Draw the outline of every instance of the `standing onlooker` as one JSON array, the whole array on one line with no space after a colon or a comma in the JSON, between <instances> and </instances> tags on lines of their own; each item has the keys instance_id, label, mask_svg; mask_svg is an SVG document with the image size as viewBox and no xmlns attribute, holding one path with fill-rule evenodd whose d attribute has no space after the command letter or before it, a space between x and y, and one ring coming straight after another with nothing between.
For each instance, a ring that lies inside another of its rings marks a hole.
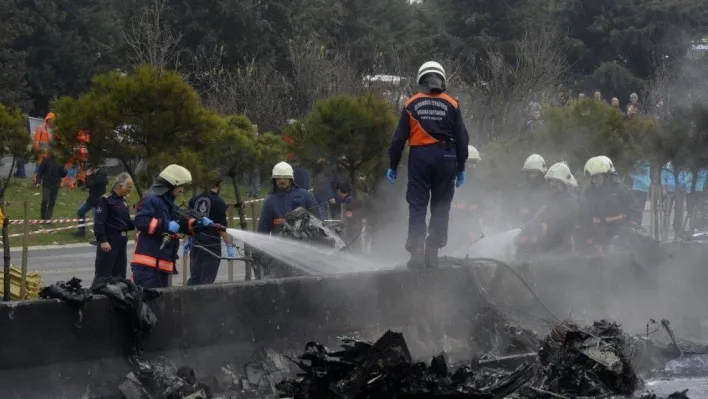
<instances>
[{"instance_id":1,"label":"standing onlooker","mask_svg":"<svg viewBox=\"0 0 708 399\"><path fill-rule=\"evenodd\" d=\"M623 117L625 117L625 113L621 110L620 102L618 98L617 97L613 97L611 100L611 104L614 109Z\"/></svg>"},{"instance_id":2,"label":"standing onlooker","mask_svg":"<svg viewBox=\"0 0 708 399\"><path fill-rule=\"evenodd\" d=\"M97 285L113 277L126 277L127 261L127 232L135 229L134 224L130 217L129 207L125 199L133 190L133 181L128 173L121 173L117 177L110 194L104 195L98 199L95 208L95 219L94 228L97 244L97 250L95 264L95 275L92 287Z\"/></svg>"},{"instance_id":3,"label":"standing onlooker","mask_svg":"<svg viewBox=\"0 0 708 399\"><path fill-rule=\"evenodd\" d=\"M55 117L55 113L49 112L45 117L44 123L38 126L34 134L33 143L33 151L37 154L34 177L34 184L40 184L39 172L39 168L45 157L51 149L53 138L53 130Z\"/></svg>"},{"instance_id":4,"label":"standing onlooker","mask_svg":"<svg viewBox=\"0 0 708 399\"><path fill-rule=\"evenodd\" d=\"M649 190L651 185L651 170L649 162L645 161L638 161L630 173L633 180L632 189L634 202L633 207L634 214L630 216L630 221L635 223L639 226L641 226L643 221L643 213L645 208Z\"/></svg>"},{"instance_id":5,"label":"standing onlooker","mask_svg":"<svg viewBox=\"0 0 708 399\"><path fill-rule=\"evenodd\" d=\"M212 231L198 231L184 244L184 251L190 251L190 275L187 285L191 286L195 285L212 284L216 279L221 261L221 239L227 244L227 254L229 258L235 257L235 252L230 235L223 230L218 236ZM210 183L211 187L189 200L189 208L196 212L202 217L206 217L212 221L226 227L228 226L227 217L227 206L224 200L219 195L221 182L221 178L216 178Z\"/></svg>"},{"instance_id":6,"label":"standing onlooker","mask_svg":"<svg viewBox=\"0 0 708 399\"><path fill-rule=\"evenodd\" d=\"M534 131L543 127L544 123L542 119L541 118L541 112L539 111L534 111L532 115L532 118L526 123L525 128L526 131Z\"/></svg>"},{"instance_id":7,"label":"standing onlooker","mask_svg":"<svg viewBox=\"0 0 708 399\"><path fill-rule=\"evenodd\" d=\"M301 188L306 190L310 190L310 180L311 178L309 170L304 166L299 164L300 163L295 163L294 170L294 181L297 186Z\"/></svg>"},{"instance_id":8,"label":"standing onlooker","mask_svg":"<svg viewBox=\"0 0 708 399\"><path fill-rule=\"evenodd\" d=\"M638 93L631 93L630 98L630 103L627 108L629 109L629 105L633 105L635 108L637 113L639 113L641 112L641 108L639 103L638 102L639 98L637 94Z\"/></svg>"},{"instance_id":9,"label":"standing onlooker","mask_svg":"<svg viewBox=\"0 0 708 399\"><path fill-rule=\"evenodd\" d=\"M330 205L336 205L336 200L334 195L335 183L336 185L333 166L322 158L318 162L316 166L313 182L314 195L318 208L316 215L320 215L320 218L325 219L329 216ZM310 211L314 213L312 209Z\"/></svg>"},{"instance_id":10,"label":"standing onlooker","mask_svg":"<svg viewBox=\"0 0 708 399\"><path fill-rule=\"evenodd\" d=\"M629 105L628 103L626 110L625 119L630 120L635 118L635 117L639 112L639 111L636 105L632 103L630 103Z\"/></svg>"},{"instance_id":11,"label":"standing onlooker","mask_svg":"<svg viewBox=\"0 0 708 399\"><path fill-rule=\"evenodd\" d=\"M105 194L108 183L107 171L102 167L94 168L86 172L86 182L85 186L88 191L88 197L79 207L77 211L77 217L80 221L81 226L77 229L79 230L73 234L79 236L85 236L85 222L84 218L89 211L95 208L100 198Z\"/></svg>"},{"instance_id":12,"label":"standing onlooker","mask_svg":"<svg viewBox=\"0 0 708 399\"><path fill-rule=\"evenodd\" d=\"M675 180L673 164L669 162L661 169L661 183L663 187L662 198L663 196L664 216L664 226L668 226L670 221L670 216L673 208L682 209L682 206L675 207L677 192L686 192L689 181L690 175L681 169L678 175L679 182ZM677 215L674 211L673 227L674 231L678 231L682 223L683 215Z\"/></svg>"},{"instance_id":13,"label":"standing onlooker","mask_svg":"<svg viewBox=\"0 0 708 399\"><path fill-rule=\"evenodd\" d=\"M59 164L56 160L54 154L50 151L48 151L38 170L36 187L39 187L41 182L42 189L41 220L48 220L52 218L53 210L55 205L62 179L67 176L67 172L63 165Z\"/></svg>"},{"instance_id":14,"label":"standing onlooker","mask_svg":"<svg viewBox=\"0 0 708 399\"><path fill-rule=\"evenodd\" d=\"M602 101L602 97L601 92L602 91L596 90L593 95L593 99L596 101Z\"/></svg>"}]
</instances>

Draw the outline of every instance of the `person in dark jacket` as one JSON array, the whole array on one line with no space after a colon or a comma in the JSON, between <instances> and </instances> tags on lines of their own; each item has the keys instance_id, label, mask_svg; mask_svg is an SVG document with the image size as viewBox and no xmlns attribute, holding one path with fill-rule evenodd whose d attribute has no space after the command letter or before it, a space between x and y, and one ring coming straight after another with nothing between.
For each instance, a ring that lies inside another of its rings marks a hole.
<instances>
[{"instance_id":1,"label":"person in dark jacket","mask_svg":"<svg viewBox=\"0 0 708 399\"><path fill-rule=\"evenodd\" d=\"M549 193L548 184L544 177L547 171L545 160L540 154L531 154L525 161L522 168L524 179L523 183L509 196L507 201L508 215L508 228L515 228L527 222L535 217L547 201L547 197Z\"/></svg>"},{"instance_id":2,"label":"person in dark jacket","mask_svg":"<svg viewBox=\"0 0 708 399\"><path fill-rule=\"evenodd\" d=\"M465 166L468 156L469 137L458 101L446 93L446 73L438 62L430 61L423 64L418 71L417 82L421 90L406 101L401 112L398 125L394 133L389 152L390 163L386 175L392 185L397 178L397 170L406 142L409 144L408 183L406 198L409 205L409 217L408 236L405 246L411 257L408 263L408 268L437 267L439 250L447 245L450 208L456 188L461 187L465 179ZM426 223L428 207L430 207L430 223Z\"/></svg>"},{"instance_id":3,"label":"person in dark jacket","mask_svg":"<svg viewBox=\"0 0 708 399\"><path fill-rule=\"evenodd\" d=\"M320 159L316 165L313 180L313 187L314 197L319 207L318 211L321 219L328 219L330 212L330 207L336 204L335 192L336 184L336 180L334 168L330 163L323 159Z\"/></svg>"},{"instance_id":4,"label":"person in dark jacket","mask_svg":"<svg viewBox=\"0 0 708 399\"><path fill-rule=\"evenodd\" d=\"M280 162L273 168L272 175L273 192L265 199L262 209L257 231L264 234L277 234L282 226L283 219L285 215L298 208L303 208L317 216L319 215L317 211L318 207L313 194L306 190L300 188L294 184L294 176L293 169L287 162Z\"/></svg>"},{"instance_id":5,"label":"person in dark jacket","mask_svg":"<svg viewBox=\"0 0 708 399\"><path fill-rule=\"evenodd\" d=\"M121 173L117 177L110 193L104 195L98 198L95 205L95 212L94 233L96 237L97 247L95 266L95 275L92 286L96 286L113 277L126 277L127 259L127 232L135 229L134 224L130 217L130 211L125 198L133 191L133 181L128 173Z\"/></svg>"},{"instance_id":6,"label":"person in dark jacket","mask_svg":"<svg viewBox=\"0 0 708 399\"><path fill-rule=\"evenodd\" d=\"M218 235L210 231L201 231L196 233L185 242L184 249L185 253L189 250L190 258L190 275L187 285L213 284L216 279L221 261L221 240L226 243L228 258L234 258L235 252L231 238L224 230ZM219 195L221 182L221 178L217 178L212 181L212 187L190 199L188 204L189 208L195 211L203 217L207 217L214 222L226 227L228 226L227 215L227 206L224 200Z\"/></svg>"},{"instance_id":7,"label":"person in dark jacket","mask_svg":"<svg viewBox=\"0 0 708 399\"><path fill-rule=\"evenodd\" d=\"M41 216L41 220L51 220L62 179L67 176L67 171L64 166L57 162L53 153L50 150L40 165L38 170L37 187L41 181L42 191Z\"/></svg>"},{"instance_id":8,"label":"person in dark jacket","mask_svg":"<svg viewBox=\"0 0 708 399\"><path fill-rule=\"evenodd\" d=\"M619 232L622 225L627 222L632 214L633 197L631 189L622 183L615 173L614 167L608 157L598 156L588 160L584 169L585 173L591 180L591 187L586 190L584 205L585 209L581 210L580 221L580 229L577 233L578 238L573 240L579 248L589 248L601 253L604 249Z\"/></svg>"},{"instance_id":9,"label":"person in dark jacket","mask_svg":"<svg viewBox=\"0 0 708 399\"><path fill-rule=\"evenodd\" d=\"M84 237L85 235L85 222L84 218L89 211L95 208L100 198L105 194L108 183L108 178L106 170L101 167L89 170L86 175L86 182L85 186L88 191L88 197L80 206L77 211L77 217L80 221L81 225L73 235Z\"/></svg>"},{"instance_id":10,"label":"person in dark jacket","mask_svg":"<svg viewBox=\"0 0 708 399\"><path fill-rule=\"evenodd\" d=\"M191 184L192 178L191 173L184 167L174 164L166 167L139 203L134 223L138 232L131 264L133 279L136 284L144 288L160 288L169 286L169 276L175 273L175 262L178 258L179 242L179 234L193 234L197 228L205 228L212 224L211 220L205 217L198 220L194 218L183 218L179 216L175 199L185 191L185 186Z\"/></svg>"},{"instance_id":11,"label":"person in dark jacket","mask_svg":"<svg viewBox=\"0 0 708 399\"><path fill-rule=\"evenodd\" d=\"M336 194L338 198L338 203L343 204L339 206L344 208L344 215L341 215L341 208L340 211L340 217L344 224L343 235L343 239L349 246L361 235L361 225L362 215L360 214L360 210L353 193L352 187L349 181L341 179L337 183L336 190Z\"/></svg>"},{"instance_id":12,"label":"person in dark jacket","mask_svg":"<svg viewBox=\"0 0 708 399\"><path fill-rule=\"evenodd\" d=\"M310 181L311 177L310 172L306 167L302 165L296 164L294 168L294 181L297 186L301 188L306 190L310 190Z\"/></svg>"},{"instance_id":13,"label":"person in dark jacket","mask_svg":"<svg viewBox=\"0 0 708 399\"><path fill-rule=\"evenodd\" d=\"M576 225L578 218L579 204L575 187L576 182L568 166L561 162L553 165L548 169L544 177L550 187L550 192L544 205L537 215L531 220L525 223L515 241L517 248L517 257L524 257L531 254L551 251L564 248L572 251L571 235Z\"/></svg>"}]
</instances>

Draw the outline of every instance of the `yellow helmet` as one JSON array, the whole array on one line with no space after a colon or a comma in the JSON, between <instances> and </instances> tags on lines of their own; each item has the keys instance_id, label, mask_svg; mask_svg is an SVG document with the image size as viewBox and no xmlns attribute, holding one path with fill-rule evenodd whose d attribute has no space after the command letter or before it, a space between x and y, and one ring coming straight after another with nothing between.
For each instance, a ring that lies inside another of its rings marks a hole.
<instances>
[{"instance_id":1,"label":"yellow helmet","mask_svg":"<svg viewBox=\"0 0 708 399\"><path fill-rule=\"evenodd\" d=\"M607 159L600 157L593 157L588 160L585 165L584 170L585 175L591 177L596 175L610 173L613 168L611 163Z\"/></svg>"},{"instance_id":2,"label":"yellow helmet","mask_svg":"<svg viewBox=\"0 0 708 399\"><path fill-rule=\"evenodd\" d=\"M534 171L539 172L545 174L547 170L545 161L543 157L537 154L531 154L525 161L522 170L526 172L530 171Z\"/></svg>"},{"instance_id":3,"label":"yellow helmet","mask_svg":"<svg viewBox=\"0 0 708 399\"><path fill-rule=\"evenodd\" d=\"M545 180L551 180L558 181L566 185L573 186L574 179L568 165L563 162L559 162L554 164L549 168L545 175Z\"/></svg>"},{"instance_id":4,"label":"yellow helmet","mask_svg":"<svg viewBox=\"0 0 708 399\"><path fill-rule=\"evenodd\" d=\"M192 176L189 170L179 165L171 164L164 169L159 175L159 177L175 187L191 184L192 180Z\"/></svg>"}]
</instances>

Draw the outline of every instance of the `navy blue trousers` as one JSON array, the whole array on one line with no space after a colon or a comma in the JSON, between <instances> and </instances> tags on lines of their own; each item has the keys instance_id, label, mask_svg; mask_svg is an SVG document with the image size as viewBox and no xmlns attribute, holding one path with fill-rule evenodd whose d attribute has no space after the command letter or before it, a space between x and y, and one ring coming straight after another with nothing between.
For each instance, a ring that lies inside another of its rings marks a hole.
<instances>
[{"instance_id":1,"label":"navy blue trousers","mask_svg":"<svg viewBox=\"0 0 708 399\"><path fill-rule=\"evenodd\" d=\"M444 247L447 243L448 225L451 204L454 194L454 189L456 170L456 156L454 146L433 145L429 146L414 147L410 148L408 179L406 198L409 205L409 220L408 237L406 248L409 252L423 252L427 237L427 244L440 248ZM431 211L430 224L426 227L426 216L429 203Z\"/></svg>"}]
</instances>

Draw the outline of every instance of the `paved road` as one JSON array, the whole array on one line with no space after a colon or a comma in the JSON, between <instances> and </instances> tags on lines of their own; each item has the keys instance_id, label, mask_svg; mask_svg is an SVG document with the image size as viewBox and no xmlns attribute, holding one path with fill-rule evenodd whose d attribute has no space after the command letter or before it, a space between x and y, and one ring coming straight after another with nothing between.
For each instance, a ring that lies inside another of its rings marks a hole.
<instances>
[{"instance_id":1,"label":"paved road","mask_svg":"<svg viewBox=\"0 0 708 399\"><path fill-rule=\"evenodd\" d=\"M93 279L96 247L87 244L82 246L78 244L52 248L30 249L28 256L28 270L40 272L44 286L60 281L66 281L74 277L80 278L85 285L89 285ZM241 261L234 261L234 281L243 280L245 275L245 264ZM228 282L228 265L227 261L222 261L216 282ZM21 250L11 250L12 264L21 265ZM182 285L182 275L180 274L173 279L173 285ZM182 261L181 258L178 262L178 269L181 273ZM129 242L128 250L129 255L133 248ZM243 244L237 243L241 248Z\"/></svg>"}]
</instances>

